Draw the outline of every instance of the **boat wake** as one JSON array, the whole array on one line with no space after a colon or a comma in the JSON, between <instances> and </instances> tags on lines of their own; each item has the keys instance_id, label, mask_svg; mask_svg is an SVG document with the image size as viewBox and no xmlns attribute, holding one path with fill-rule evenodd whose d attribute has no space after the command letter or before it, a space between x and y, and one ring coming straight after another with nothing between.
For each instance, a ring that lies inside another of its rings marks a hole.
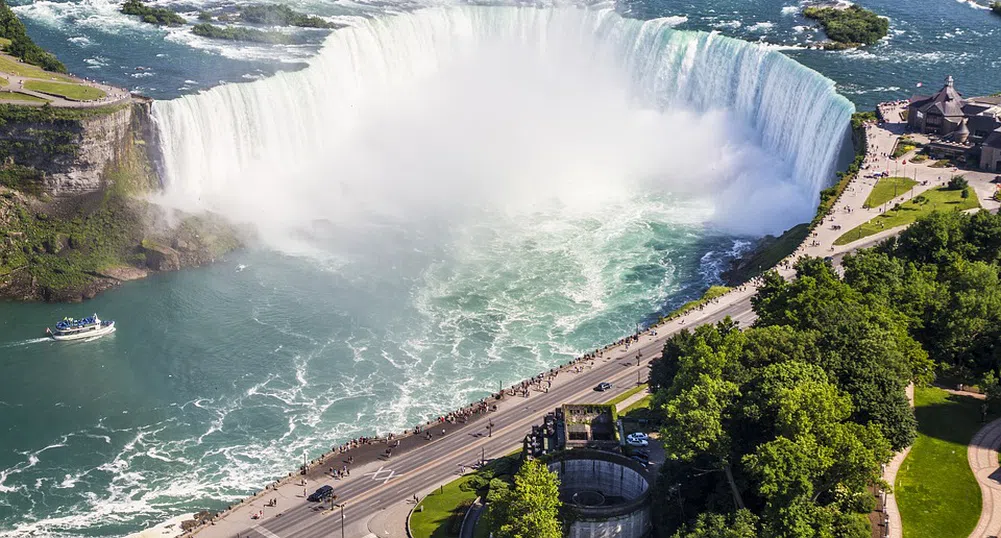
<instances>
[{"instance_id":1,"label":"boat wake","mask_svg":"<svg viewBox=\"0 0 1001 538\"><path fill-rule=\"evenodd\" d=\"M0 344L0 348L10 348L23 347L35 344L51 341L51 339L47 337L42 337L15 342Z\"/></svg>"}]
</instances>

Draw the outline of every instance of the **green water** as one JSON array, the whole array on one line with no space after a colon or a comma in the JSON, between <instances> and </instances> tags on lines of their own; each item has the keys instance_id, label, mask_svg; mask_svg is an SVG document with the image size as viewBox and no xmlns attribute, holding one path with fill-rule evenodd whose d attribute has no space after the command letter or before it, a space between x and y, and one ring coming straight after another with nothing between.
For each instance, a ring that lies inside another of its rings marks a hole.
<instances>
[{"instance_id":1,"label":"green water","mask_svg":"<svg viewBox=\"0 0 1001 538\"><path fill-rule=\"evenodd\" d=\"M479 397L632 331L637 320L696 295L714 276L736 242L730 237L686 222L704 211L698 203L649 202L620 220L552 219L546 226L483 226L442 235L413 229L384 230L361 245L341 245L335 258L295 257L253 248L208 267L155 276L120 287L82 305L0 304L0 535L118 536L185 511L221 507L289 470L305 451L314 455L347 438L404 428ZM92 342L60 343L39 339L45 327L66 316L82 317L93 312L117 322L117 333Z\"/></svg>"}]
</instances>

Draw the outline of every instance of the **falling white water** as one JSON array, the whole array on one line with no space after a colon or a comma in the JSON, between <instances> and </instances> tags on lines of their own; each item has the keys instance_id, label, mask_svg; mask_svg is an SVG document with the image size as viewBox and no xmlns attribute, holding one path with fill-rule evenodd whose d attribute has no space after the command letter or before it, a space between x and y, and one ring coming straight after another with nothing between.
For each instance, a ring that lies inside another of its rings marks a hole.
<instances>
[{"instance_id":1,"label":"falling white water","mask_svg":"<svg viewBox=\"0 0 1001 538\"><path fill-rule=\"evenodd\" d=\"M225 85L199 94L153 105L160 132L169 203L210 208L246 222L255 222L266 236L287 238L288 231L321 223L334 229L362 219L458 215L483 205L519 212L552 202L578 213L600 212L601 203L646 191L709 196L714 209L707 221L738 233L775 232L811 216L819 192L830 180L853 106L834 92L832 82L779 53L714 34L672 30L668 20L639 21L623 18L613 12L585 9L463 6L431 9L369 20L357 27L335 32L307 69L250 83Z\"/></svg>"}]
</instances>

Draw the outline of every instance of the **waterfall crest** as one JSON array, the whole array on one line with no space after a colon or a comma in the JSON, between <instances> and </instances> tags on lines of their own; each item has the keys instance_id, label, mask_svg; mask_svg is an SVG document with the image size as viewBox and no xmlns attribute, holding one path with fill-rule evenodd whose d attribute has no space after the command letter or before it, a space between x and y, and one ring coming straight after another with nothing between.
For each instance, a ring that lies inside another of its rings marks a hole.
<instances>
[{"instance_id":1,"label":"waterfall crest","mask_svg":"<svg viewBox=\"0 0 1001 538\"><path fill-rule=\"evenodd\" d=\"M295 214L295 198L316 196L317 184L299 185L294 176L337 171L339 162L315 162L329 155L330 145L355 138L354 130L382 95L407 95L409 84L430 77L453 63L470 60L472 52L493 40L533 47L540 54L570 44L585 56L612 58L629 80L631 100L657 110L683 109L701 115L723 110L736 139L748 137L783 170L783 190L768 195L774 198L797 196L798 213L765 229L745 228L741 231L772 232L810 217L820 191L830 182L854 106L834 91L834 82L771 49L711 33L673 30L669 19L640 21L624 18L608 9L461 6L436 8L370 20L333 34L308 68L254 82L223 85L202 93L154 104L154 116L160 130L167 197L175 203L200 205L224 211L236 192L264 192L256 202L280 206ZM336 181L330 187L343 192L373 188L370 183ZM244 207L239 218L252 218L255 214ZM755 190L754 180L745 180L744 189ZM683 136L687 126L678 125L675 132Z\"/></svg>"}]
</instances>

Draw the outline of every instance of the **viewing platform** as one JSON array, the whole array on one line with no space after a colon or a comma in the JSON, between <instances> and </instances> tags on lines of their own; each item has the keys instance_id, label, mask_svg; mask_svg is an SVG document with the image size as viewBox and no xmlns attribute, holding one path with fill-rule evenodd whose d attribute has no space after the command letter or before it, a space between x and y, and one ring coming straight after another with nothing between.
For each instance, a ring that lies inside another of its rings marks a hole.
<instances>
[{"instance_id":1,"label":"viewing platform","mask_svg":"<svg viewBox=\"0 0 1001 538\"><path fill-rule=\"evenodd\" d=\"M0 52L0 104L10 104L26 106L42 106L47 104L54 107L67 108L87 108L113 106L131 101L132 96L127 90L87 80L67 74L46 71L36 66L26 63L8 54Z\"/></svg>"}]
</instances>

